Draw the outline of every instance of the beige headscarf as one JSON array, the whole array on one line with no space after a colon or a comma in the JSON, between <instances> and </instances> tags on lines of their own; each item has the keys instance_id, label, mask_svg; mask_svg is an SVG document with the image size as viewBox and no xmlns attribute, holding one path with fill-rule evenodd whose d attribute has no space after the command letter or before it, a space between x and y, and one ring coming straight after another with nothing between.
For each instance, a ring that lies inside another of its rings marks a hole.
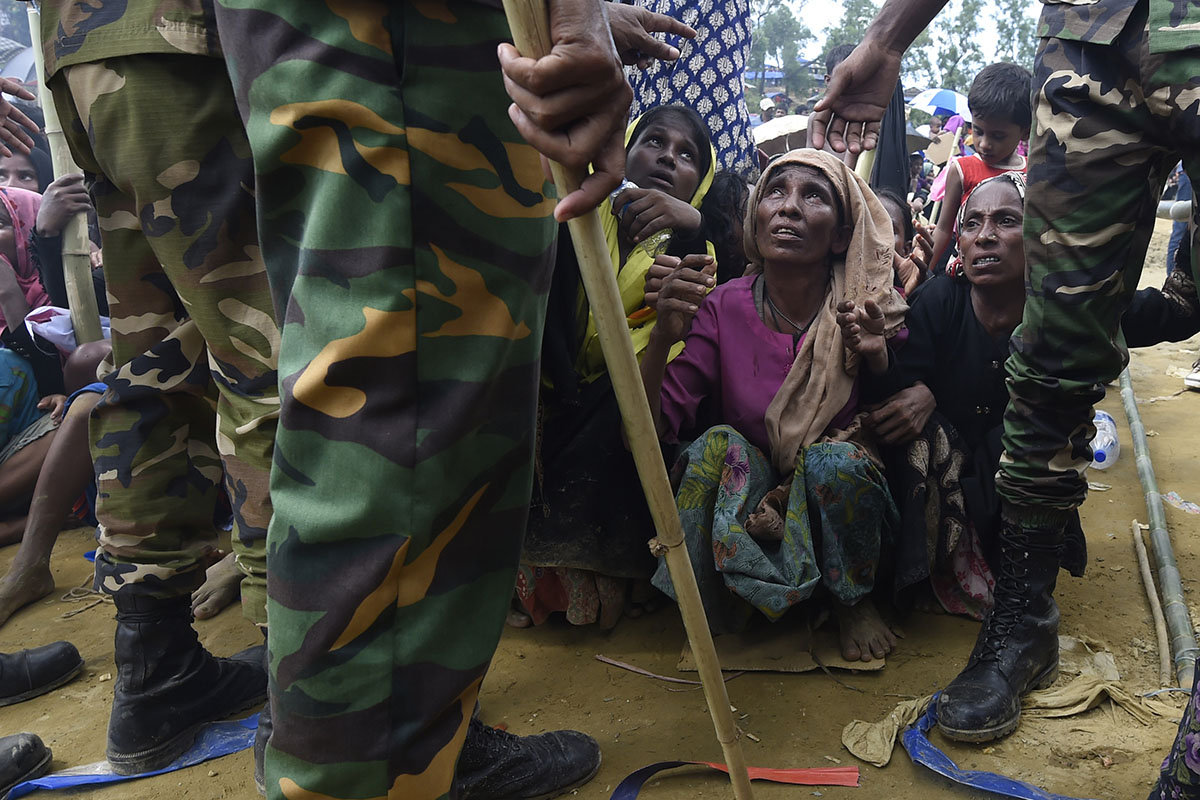
<instances>
[{"instance_id":1,"label":"beige headscarf","mask_svg":"<svg viewBox=\"0 0 1200 800\"><path fill-rule=\"evenodd\" d=\"M793 470L798 452L819 439L850 397L861 358L844 347L836 316L838 303L851 298L860 308L867 299L873 299L885 313L885 335L889 338L901 329L907 305L893 287L893 237L891 217L865 181L832 154L810 149L793 150L770 164L759 179L747 208L744 229L744 248L749 261L746 275L762 272L763 261L757 247L756 212L766 185L776 171L790 165L809 166L828 177L842 206L845 223L851 227L851 240L845 254L834 261L832 282L824 303L797 353L792 368L768 408L765 420L774 463L783 473Z\"/></svg>"}]
</instances>

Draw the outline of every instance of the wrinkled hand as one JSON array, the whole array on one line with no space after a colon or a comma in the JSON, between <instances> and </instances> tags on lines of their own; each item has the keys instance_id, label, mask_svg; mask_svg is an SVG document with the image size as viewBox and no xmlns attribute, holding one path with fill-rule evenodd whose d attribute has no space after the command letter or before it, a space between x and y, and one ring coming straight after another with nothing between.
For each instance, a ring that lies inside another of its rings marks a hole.
<instances>
[{"instance_id":1,"label":"wrinkled hand","mask_svg":"<svg viewBox=\"0 0 1200 800\"><path fill-rule=\"evenodd\" d=\"M0 95L0 154L11 156L14 150L27 155L33 147L34 142L29 132L37 133L41 131L30 118L14 106L4 97ZM9 78L0 77L0 92L30 101L36 100L35 96L20 83Z\"/></svg>"},{"instance_id":2,"label":"wrinkled hand","mask_svg":"<svg viewBox=\"0 0 1200 800\"><path fill-rule=\"evenodd\" d=\"M918 382L912 386L898 392L866 417L865 422L882 443L892 445L907 443L921 434L936 406L936 402L932 393L925 384Z\"/></svg>"},{"instance_id":3,"label":"wrinkled hand","mask_svg":"<svg viewBox=\"0 0 1200 800\"><path fill-rule=\"evenodd\" d=\"M918 222L916 226L917 233L912 240L910 254L906 257L901 257L897 253L896 268L904 287L906 295L910 295L924 279L933 251L933 241L931 233L928 227Z\"/></svg>"},{"instance_id":4,"label":"wrinkled hand","mask_svg":"<svg viewBox=\"0 0 1200 800\"><path fill-rule=\"evenodd\" d=\"M622 63L643 70L648 68L655 59L670 61L677 60L680 54L678 49L654 37L653 33L665 33L691 39L697 34L694 29L682 22L666 15L654 13L640 6L621 3L609 3L607 8L613 40Z\"/></svg>"},{"instance_id":5,"label":"wrinkled hand","mask_svg":"<svg viewBox=\"0 0 1200 800\"><path fill-rule=\"evenodd\" d=\"M618 229L631 241L636 243L664 229L669 229L690 238L699 233L703 221L700 210L658 189L630 188L621 192L612 202L613 213L619 217Z\"/></svg>"},{"instance_id":6,"label":"wrinkled hand","mask_svg":"<svg viewBox=\"0 0 1200 800\"><path fill-rule=\"evenodd\" d=\"M862 307L857 307L853 300L845 300L838 305L837 321L840 327L845 346L862 357L871 371L877 374L886 372L888 364L888 357L886 341L883 335L884 329L884 314L875 301L867 300Z\"/></svg>"},{"instance_id":7,"label":"wrinkled hand","mask_svg":"<svg viewBox=\"0 0 1200 800\"><path fill-rule=\"evenodd\" d=\"M68 220L78 213L86 211L91 207L90 196L84 184L84 176L80 173L73 173L61 177L52 182L43 195L43 199L37 215L36 230L39 235L51 237L60 235Z\"/></svg>"},{"instance_id":8,"label":"wrinkled hand","mask_svg":"<svg viewBox=\"0 0 1200 800\"><path fill-rule=\"evenodd\" d=\"M550 0L550 27L552 46L548 55L537 59L522 57L511 44L503 43L497 48L506 89L514 101L508 112L519 133L540 152L571 170L582 171L591 162L594 171L583 179L579 188L560 200L554 214L559 221L575 217L597 206L619 183L624 173L623 130L633 93L625 78L600 0Z\"/></svg>"},{"instance_id":9,"label":"wrinkled hand","mask_svg":"<svg viewBox=\"0 0 1200 800\"><path fill-rule=\"evenodd\" d=\"M61 421L67 399L66 395L58 394L53 394L45 397L40 400L37 405L38 409L44 411L49 410L51 418L56 422Z\"/></svg>"},{"instance_id":10,"label":"wrinkled hand","mask_svg":"<svg viewBox=\"0 0 1200 800\"><path fill-rule=\"evenodd\" d=\"M809 135L813 148L821 149L827 140L834 151L857 153L874 148L878 141L880 123L895 91L902 55L875 43L864 41L834 70L825 96L817 103L809 120Z\"/></svg>"},{"instance_id":11,"label":"wrinkled hand","mask_svg":"<svg viewBox=\"0 0 1200 800\"><path fill-rule=\"evenodd\" d=\"M686 338L695 315L706 294L715 284L716 263L709 255L690 255L681 259L671 256L662 255L657 258L646 280L646 305L657 310L658 318L651 335L672 343L679 342Z\"/></svg>"}]
</instances>

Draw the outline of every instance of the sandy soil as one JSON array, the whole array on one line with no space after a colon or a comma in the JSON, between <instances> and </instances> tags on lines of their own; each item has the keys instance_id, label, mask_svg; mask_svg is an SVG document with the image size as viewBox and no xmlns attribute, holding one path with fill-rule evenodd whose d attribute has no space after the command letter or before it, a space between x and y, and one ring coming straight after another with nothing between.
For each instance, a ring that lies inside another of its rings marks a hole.
<instances>
[{"instance_id":1,"label":"sandy soil","mask_svg":"<svg viewBox=\"0 0 1200 800\"><path fill-rule=\"evenodd\" d=\"M576 793L579 798L604 799L625 775L644 764L667 759L721 760L702 695L594 661L597 653L671 676L685 640L678 614L670 607L641 619L624 621L611 633L551 624L535 630L507 631L483 691L483 719L523 734L569 726L594 734L604 747L605 763L593 782ZM839 684L824 674L747 674L728 683L743 728L761 741L743 740L749 763L764 766L860 765L862 789L755 785L758 798L891 797L903 800L976 796L911 763L901 749L883 770L857 762L840 744L840 730L851 719L879 720L901 699L935 692L956 674L970 650L978 625L962 619L916 613L902 622L906 637L879 673L837 673ZM1085 579L1060 578L1062 633L1102 643L1112 653L1126 685L1137 692L1158 689L1156 650L1148 608L1134 558L1128 521L1147 518L1118 394L1114 389L1102 404L1118 420L1124 444L1121 458L1110 470L1090 476L1113 489L1092 494L1081 511L1091 559ZM0 651L66 638L76 643L88 663L83 677L50 695L0 711L0 732L34 731L54 748L56 769L101 759L112 684L112 609L104 603L63 619L87 604L62 601L59 596L86 581L91 567L80 555L92 547L90 533L79 529L62 535L54 554L56 594L17 615L0 630ZM989 748L954 745L934 737L960 765L1003 772L1069 795L1099 798L1142 798L1147 792L1176 727L1169 719L1144 728L1123 712L1106 706L1080 716L1058 720L1026 720L1015 734ZM1200 412L1200 393L1182 392L1181 375L1198 355L1200 338L1133 354L1131 366L1144 425L1157 433L1149 442L1160 488L1200 503L1200 477L1194 467L1200 436L1190 418ZM178 773L73 796L81 798L254 798L250 754L245 752ZM1188 597L1195 598L1200 569L1200 518L1169 507L1166 511ZM651 783L644 798L729 797L728 785L708 772L680 771ZM203 640L215 653L227 654L257 642L258 634L231 608L213 620L196 623ZM1156 233L1142 285L1162 283L1166 227ZM15 548L0 551L0 568L6 570Z\"/></svg>"}]
</instances>

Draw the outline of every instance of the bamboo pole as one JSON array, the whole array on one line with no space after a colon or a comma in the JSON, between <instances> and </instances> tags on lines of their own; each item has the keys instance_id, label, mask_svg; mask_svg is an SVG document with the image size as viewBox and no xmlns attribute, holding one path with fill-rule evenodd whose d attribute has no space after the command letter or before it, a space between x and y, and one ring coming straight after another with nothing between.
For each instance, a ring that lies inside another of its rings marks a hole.
<instances>
[{"instance_id":1,"label":"bamboo pole","mask_svg":"<svg viewBox=\"0 0 1200 800\"><path fill-rule=\"evenodd\" d=\"M1121 396L1129 423L1137 470L1143 489L1150 520L1150 542L1154 552L1159 584L1163 600L1163 609L1171 639L1171 647L1178 686L1192 687L1197 651L1197 644L1183 592L1180 575L1167 529L1163 504L1150 458L1143 424L1138 412L1129 370L1125 368L1120 375Z\"/></svg>"},{"instance_id":2,"label":"bamboo pole","mask_svg":"<svg viewBox=\"0 0 1200 800\"><path fill-rule=\"evenodd\" d=\"M1160 687L1170 687L1172 674L1170 646L1165 621L1150 567L1147 553L1138 521L1135 519L1131 521L1131 531L1139 569L1148 598L1155 631L1160 662Z\"/></svg>"},{"instance_id":3,"label":"bamboo pole","mask_svg":"<svg viewBox=\"0 0 1200 800\"><path fill-rule=\"evenodd\" d=\"M651 543L651 549L666 560L718 740L721 745L736 800L753 800L750 782L721 669L683 537L683 533L634 351L598 213L594 210L568 223L580 267L581 276L633 455L658 535ZM549 53L551 41L546 0L504 0L504 7L517 49L526 57L542 57ZM578 188L583 178L552 162L552 174L561 197Z\"/></svg>"},{"instance_id":4,"label":"bamboo pole","mask_svg":"<svg viewBox=\"0 0 1200 800\"><path fill-rule=\"evenodd\" d=\"M69 219L62 232L63 270L70 315L77 345L98 340L102 337L99 312L91 274L91 243L89 238L86 212L80 212ZM71 155L46 78L41 36L40 14L35 3L27 3L27 12L39 86L38 101L44 113L45 132L49 141L55 178L80 171Z\"/></svg>"}]
</instances>

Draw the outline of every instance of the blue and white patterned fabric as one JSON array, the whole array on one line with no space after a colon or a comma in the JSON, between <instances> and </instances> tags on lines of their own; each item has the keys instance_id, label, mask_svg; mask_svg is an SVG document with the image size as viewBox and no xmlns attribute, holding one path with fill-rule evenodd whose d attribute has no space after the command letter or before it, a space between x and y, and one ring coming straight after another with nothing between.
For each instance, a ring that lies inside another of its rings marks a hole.
<instances>
[{"instance_id":1,"label":"blue and white patterned fabric","mask_svg":"<svg viewBox=\"0 0 1200 800\"><path fill-rule=\"evenodd\" d=\"M656 62L643 72L630 67L629 76L634 92L631 119L659 105L682 104L695 109L708 126L717 155L717 167L748 176L755 165L749 118L744 96L743 75L750 48L749 12L748 0L638 0L638 5L685 22L698 32L694 41L668 36L668 41L682 51L676 62Z\"/></svg>"}]
</instances>

